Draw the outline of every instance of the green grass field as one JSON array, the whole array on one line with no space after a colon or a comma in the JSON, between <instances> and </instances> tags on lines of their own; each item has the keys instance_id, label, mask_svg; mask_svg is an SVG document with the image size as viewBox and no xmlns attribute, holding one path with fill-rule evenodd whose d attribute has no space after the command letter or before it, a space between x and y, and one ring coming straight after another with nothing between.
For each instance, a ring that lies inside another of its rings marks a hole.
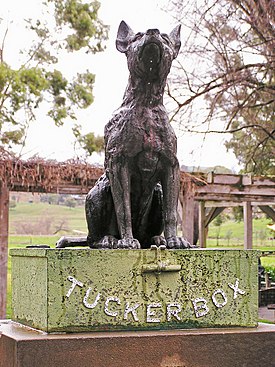
<instances>
[{"instance_id":1,"label":"green grass field","mask_svg":"<svg viewBox=\"0 0 275 367\"><path fill-rule=\"evenodd\" d=\"M84 206L76 206L74 209L63 205L59 205L44 203L18 203L14 209L10 209L10 217L9 215L10 224L9 233L12 234L54 234L60 227L61 229L60 234L68 233L72 234L75 231L79 231L86 232L87 230L85 218Z\"/></svg>"},{"instance_id":2,"label":"green grass field","mask_svg":"<svg viewBox=\"0 0 275 367\"><path fill-rule=\"evenodd\" d=\"M43 244L47 244L53 247L60 236L67 234L73 234L77 235L78 232L87 232L83 205L72 208L64 206L45 203L18 203L15 208L10 210L10 225L9 248L22 248L28 245ZM211 223L209 229L207 243L208 248L228 248L243 249L244 228L243 222L237 223L233 221L226 221L218 228ZM271 220L263 219L253 220L253 247L263 251L275 251L275 242L270 231L266 226ZM11 317L11 262L9 257L8 266L8 286L7 309L7 318ZM275 256L261 258L262 266L275 267ZM54 233L59 227L63 228L55 236ZM33 233L28 234L28 227ZM22 235L21 230L25 231ZM41 232L46 234L39 234Z\"/></svg>"},{"instance_id":3,"label":"green grass field","mask_svg":"<svg viewBox=\"0 0 275 367\"><path fill-rule=\"evenodd\" d=\"M215 226L212 221L209 227L208 236L208 244L216 245L221 241L222 245L238 246L243 247L244 231L244 222L236 222L232 220L227 220L226 222L222 223L220 227ZM274 231L272 235L271 230L266 226L271 223L271 219L262 218L260 219L253 219L253 243L254 247L275 247ZM219 237L219 240L216 238Z\"/></svg>"}]
</instances>

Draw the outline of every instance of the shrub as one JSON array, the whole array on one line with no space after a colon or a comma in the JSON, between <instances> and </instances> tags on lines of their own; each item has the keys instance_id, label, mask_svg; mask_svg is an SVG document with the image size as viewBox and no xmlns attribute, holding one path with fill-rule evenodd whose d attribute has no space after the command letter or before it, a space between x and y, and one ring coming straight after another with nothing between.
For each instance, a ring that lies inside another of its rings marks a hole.
<instances>
[{"instance_id":1,"label":"shrub","mask_svg":"<svg viewBox=\"0 0 275 367\"><path fill-rule=\"evenodd\" d=\"M268 273L269 277L272 282L275 282L275 267L271 266L265 266L265 272Z\"/></svg>"}]
</instances>

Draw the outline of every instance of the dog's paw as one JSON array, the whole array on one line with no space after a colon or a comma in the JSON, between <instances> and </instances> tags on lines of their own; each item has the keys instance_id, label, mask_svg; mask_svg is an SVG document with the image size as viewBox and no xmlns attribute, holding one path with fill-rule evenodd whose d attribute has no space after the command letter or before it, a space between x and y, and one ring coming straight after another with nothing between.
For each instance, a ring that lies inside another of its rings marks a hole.
<instances>
[{"instance_id":1,"label":"dog's paw","mask_svg":"<svg viewBox=\"0 0 275 367\"><path fill-rule=\"evenodd\" d=\"M107 235L105 236L97 242L95 243L91 246L92 248L101 249L110 249L117 248L118 246L118 240L113 236Z\"/></svg>"},{"instance_id":2,"label":"dog's paw","mask_svg":"<svg viewBox=\"0 0 275 367\"><path fill-rule=\"evenodd\" d=\"M155 247L165 246L166 248L166 240L163 236L159 235L152 237L151 240L151 246L157 246Z\"/></svg>"},{"instance_id":3,"label":"dog's paw","mask_svg":"<svg viewBox=\"0 0 275 367\"><path fill-rule=\"evenodd\" d=\"M167 244L167 248L170 249L185 249L196 248L196 246L190 244L187 240L182 237L173 236L171 237L166 239Z\"/></svg>"},{"instance_id":4,"label":"dog's paw","mask_svg":"<svg viewBox=\"0 0 275 367\"><path fill-rule=\"evenodd\" d=\"M126 238L118 240L118 245L117 247L121 249L140 249L141 247L139 241L133 238Z\"/></svg>"}]
</instances>

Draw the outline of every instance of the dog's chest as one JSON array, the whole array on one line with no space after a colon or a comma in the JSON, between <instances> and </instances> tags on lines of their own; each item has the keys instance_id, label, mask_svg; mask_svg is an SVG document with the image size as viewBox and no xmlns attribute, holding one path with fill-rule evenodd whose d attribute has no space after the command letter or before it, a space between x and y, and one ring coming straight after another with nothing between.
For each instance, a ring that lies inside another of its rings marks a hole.
<instances>
[{"instance_id":1,"label":"dog's chest","mask_svg":"<svg viewBox=\"0 0 275 367\"><path fill-rule=\"evenodd\" d=\"M133 158L143 152L152 157L162 155L170 159L176 155L176 137L172 128L168 120L166 112L164 108L157 108L153 109L147 108L124 108L119 110L117 114L113 118L106 126L105 133L106 153L115 156L123 155L125 157Z\"/></svg>"}]
</instances>

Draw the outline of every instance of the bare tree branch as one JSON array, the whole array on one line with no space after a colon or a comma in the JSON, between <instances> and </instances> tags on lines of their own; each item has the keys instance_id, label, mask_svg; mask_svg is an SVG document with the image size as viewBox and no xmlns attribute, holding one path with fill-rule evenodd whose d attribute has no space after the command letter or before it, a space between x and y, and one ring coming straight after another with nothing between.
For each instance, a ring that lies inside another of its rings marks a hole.
<instances>
[{"instance_id":1,"label":"bare tree branch","mask_svg":"<svg viewBox=\"0 0 275 367\"><path fill-rule=\"evenodd\" d=\"M4 61L4 52L5 42L8 32L8 27L7 27L4 34L1 47L0 52L0 60L2 64Z\"/></svg>"},{"instance_id":2,"label":"bare tree branch","mask_svg":"<svg viewBox=\"0 0 275 367\"><path fill-rule=\"evenodd\" d=\"M176 65L174 77L166 93L171 99L171 120L184 121L185 130L202 134L213 133L224 133L231 134L231 139L226 144L247 167L251 167L252 159L257 158L253 165L256 170L266 169L271 173L275 174L274 167L272 163L272 144L274 144L275 108L275 19L274 2L269 0L217 0L202 1L192 0L185 5L179 0L173 0L173 4L178 5L177 12L181 11L180 17L185 31L189 33L184 40L181 53L182 57ZM221 129L212 129L212 121L220 122ZM209 127L207 130L197 128L207 123ZM254 155L250 153L256 147L256 151Z\"/></svg>"},{"instance_id":3,"label":"bare tree branch","mask_svg":"<svg viewBox=\"0 0 275 367\"><path fill-rule=\"evenodd\" d=\"M231 134L239 131L244 130L251 128L259 129L263 131L267 136L267 138L272 138L270 139L275 140L275 130L273 130L270 132L262 126L260 125L252 124L250 125L245 125L238 128L233 129L229 130L207 130L203 131L195 130L190 130L188 131L193 133L200 134L208 134L212 133L219 134Z\"/></svg>"}]
</instances>

